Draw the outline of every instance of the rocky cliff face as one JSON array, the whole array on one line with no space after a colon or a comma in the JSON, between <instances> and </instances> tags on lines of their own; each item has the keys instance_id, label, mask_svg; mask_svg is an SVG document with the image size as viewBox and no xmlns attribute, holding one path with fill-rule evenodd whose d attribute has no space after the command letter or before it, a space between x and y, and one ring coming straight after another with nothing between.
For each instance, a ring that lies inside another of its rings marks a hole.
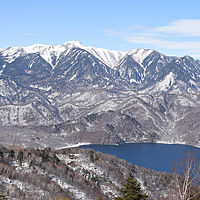
<instances>
[{"instance_id":1,"label":"rocky cliff face","mask_svg":"<svg viewBox=\"0 0 200 200\"><path fill-rule=\"evenodd\" d=\"M170 188L174 183L174 179L172 175L167 173L162 173L147 169L134 166L113 156L103 154L90 150L75 148L56 151L50 149L40 150L26 149L18 147L10 147L0 146L0 193L6 194L9 199L22 200L30 200L34 199L49 200L63 197L67 197L71 200L95 200L102 196L102 200L112 199L119 194L119 188L121 188L126 178L131 177L129 176L136 178L141 184L143 190L149 194L150 199L168 199L168 196L171 191Z\"/></svg>"}]
</instances>

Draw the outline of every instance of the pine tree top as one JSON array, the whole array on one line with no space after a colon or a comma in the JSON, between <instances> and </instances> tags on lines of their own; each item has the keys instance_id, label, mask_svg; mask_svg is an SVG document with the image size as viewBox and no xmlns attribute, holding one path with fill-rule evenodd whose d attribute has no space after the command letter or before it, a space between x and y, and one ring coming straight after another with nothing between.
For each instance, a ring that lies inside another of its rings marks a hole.
<instances>
[{"instance_id":1,"label":"pine tree top","mask_svg":"<svg viewBox=\"0 0 200 200\"><path fill-rule=\"evenodd\" d=\"M136 180L132 178L128 178L126 181L126 183L122 186L124 187L120 190L121 196L122 197L116 197L115 200L146 200L148 196L145 194L143 194L140 186L140 183Z\"/></svg>"}]
</instances>

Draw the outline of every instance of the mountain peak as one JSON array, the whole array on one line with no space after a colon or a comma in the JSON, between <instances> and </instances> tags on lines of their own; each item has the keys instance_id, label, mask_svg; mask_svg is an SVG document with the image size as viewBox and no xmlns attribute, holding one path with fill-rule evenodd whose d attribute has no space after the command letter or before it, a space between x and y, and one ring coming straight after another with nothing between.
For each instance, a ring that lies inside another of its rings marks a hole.
<instances>
[{"instance_id":1,"label":"mountain peak","mask_svg":"<svg viewBox=\"0 0 200 200\"><path fill-rule=\"evenodd\" d=\"M153 52L154 51L150 49L146 49L140 48L141 49L136 49L130 50L127 54L132 56L132 58L138 62L140 65L143 61L143 60Z\"/></svg>"},{"instance_id":2,"label":"mountain peak","mask_svg":"<svg viewBox=\"0 0 200 200\"><path fill-rule=\"evenodd\" d=\"M81 42L79 41L68 41L62 44L65 46L69 46L70 45L74 46L81 47L83 46Z\"/></svg>"}]
</instances>

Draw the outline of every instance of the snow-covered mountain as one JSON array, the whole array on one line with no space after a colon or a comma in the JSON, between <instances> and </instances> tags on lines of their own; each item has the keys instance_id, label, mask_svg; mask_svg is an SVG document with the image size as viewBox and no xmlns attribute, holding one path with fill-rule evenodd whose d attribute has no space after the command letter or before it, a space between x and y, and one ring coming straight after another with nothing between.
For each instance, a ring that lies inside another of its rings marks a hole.
<instances>
[{"instance_id":1,"label":"snow-covered mountain","mask_svg":"<svg viewBox=\"0 0 200 200\"><path fill-rule=\"evenodd\" d=\"M115 68L114 67L119 60L123 57L124 57L126 53L121 51L107 50L108 49L99 48L89 47L85 47L87 48L83 48L92 54L104 63L111 68Z\"/></svg>"},{"instance_id":2,"label":"snow-covered mountain","mask_svg":"<svg viewBox=\"0 0 200 200\"><path fill-rule=\"evenodd\" d=\"M199 60L194 60L191 56L178 57L166 56L156 51L145 49L139 49L128 52L117 64L114 68L115 70L119 71L121 77L128 81L131 85L136 86L139 92L151 94L158 94L166 92L178 93L194 91L199 91L200 87L200 69Z\"/></svg>"},{"instance_id":3,"label":"snow-covered mountain","mask_svg":"<svg viewBox=\"0 0 200 200\"><path fill-rule=\"evenodd\" d=\"M17 69L15 73L19 73L19 68L14 66L19 66L24 69L23 77L24 75L27 81L29 80L31 75L36 73L32 66L36 65L37 73L40 73L46 69L40 66L42 61L45 66L49 65L52 67L48 67L49 73L49 77L54 77L55 81L55 74L60 74L56 72L62 68L67 70L71 66L70 74L66 72L63 72L66 80L75 81L75 77L79 77L76 70L82 70L82 68L78 65L79 61L86 67L93 66L90 70L90 74L93 67L96 66L104 66L107 75L104 77L105 73L101 78L114 81L115 83L119 82L118 86L122 83L131 90L137 91L145 93L157 94L170 91L181 92L198 91L200 87L200 82L199 78L200 74L199 67L200 69L200 62L189 56L181 57L174 57L166 56L156 51L147 49L136 49L126 52L110 50L99 48L83 46L79 41L70 41L60 45L45 45L37 44L27 47L12 47L5 49L0 52L0 74L8 74L8 71ZM78 61L76 55L74 55L77 51L81 51L85 56L80 57ZM86 81L94 79L89 78L88 73L85 77ZM100 85L90 81L92 85L96 85L95 88ZM80 60L87 58L88 63ZM99 79L96 75L94 72L95 79ZM108 84L109 86L114 84L106 83L102 85ZM40 75L40 79L44 79L44 77ZM40 59L39 64L35 61ZM97 68L92 71L96 72ZM87 74L88 70L84 70ZM29 60L25 62L24 59ZM103 70L102 68L99 72Z\"/></svg>"},{"instance_id":4,"label":"snow-covered mountain","mask_svg":"<svg viewBox=\"0 0 200 200\"><path fill-rule=\"evenodd\" d=\"M48 45L36 44L31 46L25 47L10 47L6 49L2 50L2 54L5 58L8 63L13 62L16 58L29 54L38 53L50 64L51 64L53 68L56 64L55 60L58 60L61 54L65 53L66 56L69 53L72 48L80 48L89 52L92 54L108 66L112 68L113 68L117 61L121 59L126 53L124 52L111 50L103 49L104 48L87 47L83 46L79 41L70 41L60 45Z\"/></svg>"},{"instance_id":5,"label":"snow-covered mountain","mask_svg":"<svg viewBox=\"0 0 200 200\"><path fill-rule=\"evenodd\" d=\"M159 175L155 172L129 165L110 156L104 157L99 153L95 153L90 150L79 150L75 148L68 150L51 151L51 149L60 149L81 144L122 144L128 142L168 143L185 144L200 147L200 61L196 60L189 56L179 57L166 56L154 50L144 49L139 49L123 52L84 46L79 41L71 41L60 45L44 45L38 44L27 47L12 47L0 50L0 144L15 146L31 147L28 149L16 147L9 149L0 145L0 156L3 173L0 178L3 182L0 186L9 197L16 197L26 199L37 199L38 195L43 199L49 199L54 194L68 197L72 199L87 199L90 195L92 200L101 197L105 199L114 199L110 191L117 191L124 175L124 168L128 177L131 171L141 182L146 192L147 190L153 199L164 198L171 187L167 174ZM97 187L91 194L91 185ZM111 171L117 173L108 175ZM77 183L71 177L76 177ZM35 181L35 175L39 182ZM166 185L170 186L166 191ZM45 150L38 150L45 147ZM50 187L46 187L49 183Z\"/></svg>"},{"instance_id":6,"label":"snow-covered mountain","mask_svg":"<svg viewBox=\"0 0 200 200\"><path fill-rule=\"evenodd\" d=\"M198 128L193 128L190 134L196 141L190 139L187 133L182 134L182 125L187 126L185 130L191 130L190 123L186 120L191 119L190 115L197 119L199 115L198 111L200 107L198 102L200 87L200 62L189 56L179 57L166 56L154 50L144 49L132 50L128 52L113 51L91 47L84 47L80 42L72 41L59 45L35 45L28 47L11 47L0 51L0 125L39 126L38 133L44 138L37 142L37 145L49 145L52 141L47 141L45 131L55 133L59 144L65 145L65 141L76 142L102 143L143 142L160 141L185 143L199 146L198 135ZM14 134L12 137L15 142L23 143L29 140L23 131L19 131L21 136ZM1 135L6 131L3 127ZM194 122L198 127L198 121Z\"/></svg>"}]
</instances>

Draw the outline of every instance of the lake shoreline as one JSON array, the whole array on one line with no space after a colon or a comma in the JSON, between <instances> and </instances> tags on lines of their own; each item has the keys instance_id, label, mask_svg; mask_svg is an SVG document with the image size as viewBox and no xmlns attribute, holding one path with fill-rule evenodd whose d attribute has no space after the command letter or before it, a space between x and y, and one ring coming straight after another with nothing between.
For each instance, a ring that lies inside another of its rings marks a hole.
<instances>
[{"instance_id":1,"label":"lake shoreline","mask_svg":"<svg viewBox=\"0 0 200 200\"><path fill-rule=\"evenodd\" d=\"M80 148L91 149L102 153L109 154L113 155L128 162L138 166L153 169L159 171L166 172L170 172L170 169L174 161L178 162L183 160L185 154L192 150L195 152L196 156L198 155L199 158L200 152L200 148L191 146L189 145L182 144L178 144L152 143L125 143L123 144L114 145L102 144L93 144L80 146Z\"/></svg>"},{"instance_id":2,"label":"lake shoreline","mask_svg":"<svg viewBox=\"0 0 200 200\"><path fill-rule=\"evenodd\" d=\"M157 142L151 142L153 143L149 142L128 142L117 144L109 144L93 143L83 142L72 144L66 145L62 147L56 148L56 150L60 150L70 148L81 147L87 145L87 146L90 145L103 145L118 146L126 144L163 144L170 145L168 144L173 145L183 145L196 148L200 149L200 146L196 146L192 145L182 142L174 142L176 143L171 142L159 141Z\"/></svg>"}]
</instances>

